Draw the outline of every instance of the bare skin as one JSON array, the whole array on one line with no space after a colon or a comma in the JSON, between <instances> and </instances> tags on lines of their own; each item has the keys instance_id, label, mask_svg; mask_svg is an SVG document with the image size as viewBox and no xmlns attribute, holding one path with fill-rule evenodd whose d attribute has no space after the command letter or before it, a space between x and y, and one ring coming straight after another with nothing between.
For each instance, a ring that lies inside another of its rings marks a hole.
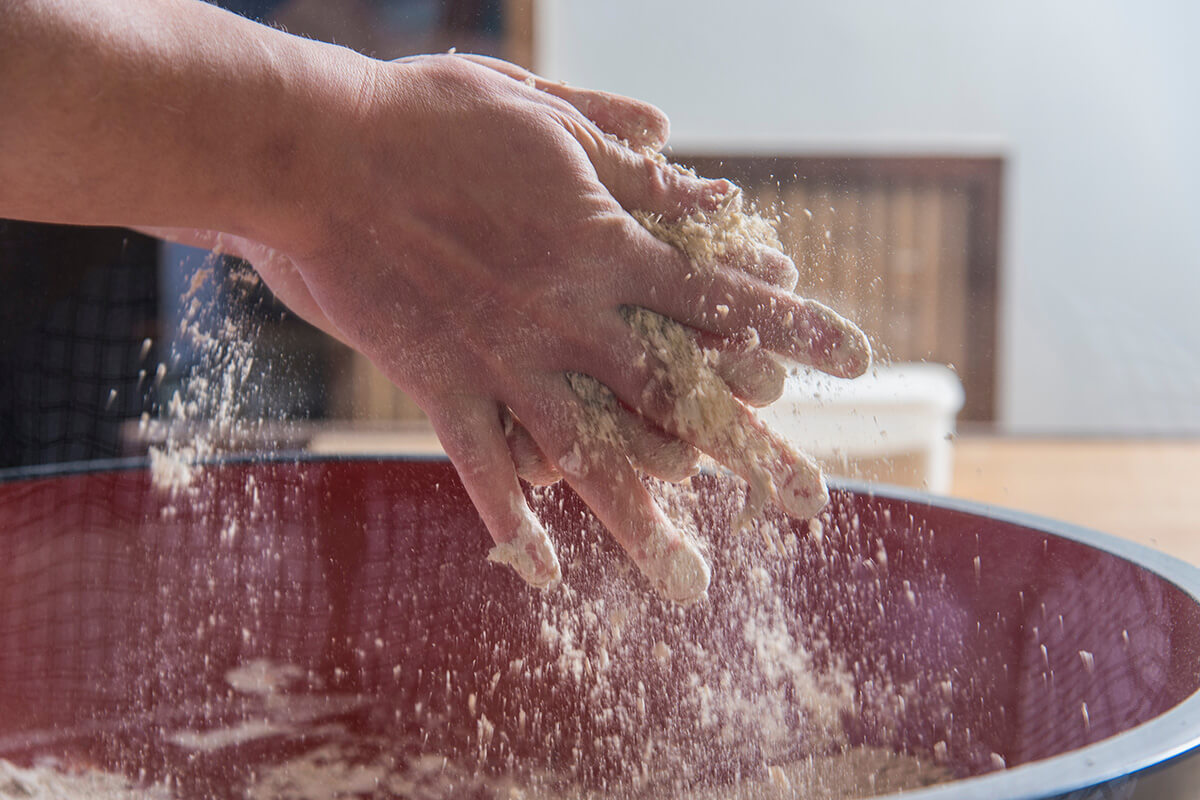
<instances>
[{"instance_id":1,"label":"bare skin","mask_svg":"<svg viewBox=\"0 0 1200 800\"><path fill-rule=\"evenodd\" d=\"M852 326L754 274L751 262L698 271L681 252L651 236L628 212L636 210L674 219L719 205L733 187L677 173L650 155L668 137L665 115L641 102L543 81L501 61L440 55L387 63L264 27L195 0L0 0L0 216L79 224L126 225L246 256L280 298L301 316L365 354L425 410L506 561L534 585L553 585L560 572L549 537L530 512L519 484L514 452L524 452L544 480L563 474L658 587L679 601L695 599L707 585L707 565L657 508L620 443L589 442L579 455L585 411L567 380L569 373L590 376L610 389L630 423L666 438L682 437L681 458L694 446L730 462L725 433L681 429L670 420L678 387L656 374L645 343L622 317L622 309L640 307L687 326L722 353L733 388L748 404L764 399L739 348L751 328L767 349L839 374L856 374L870 362L865 340ZM820 482L807 465L775 463L778 485ZM783 453L784 446L740 412L735 422Z\"/></svg>"}]
</instances>

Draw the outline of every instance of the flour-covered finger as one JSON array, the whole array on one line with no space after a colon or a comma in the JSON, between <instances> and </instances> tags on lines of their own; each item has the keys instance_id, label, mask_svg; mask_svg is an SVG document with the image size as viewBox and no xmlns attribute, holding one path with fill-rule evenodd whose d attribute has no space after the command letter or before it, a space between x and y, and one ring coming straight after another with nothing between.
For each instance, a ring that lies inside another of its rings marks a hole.
<instances>
[{"instance_id":1,"label":"flour-covered finger","mask_svg":"<svg viewBox=\"0 0 1200 800\"><path fill-rule=\"evenodd\" d=\"M518 476L534 486L548 486L561 479L561 475L545 455L541 451L525 427L514 417L509 409L504 408L501 413L503 430Z\"/></svg>"},{"instance_id":2,"label":"flour-covered finger","mask_svg":"<svg viewBox=\"0 0 1200 800\"><path fill-rule=\"evenodd\" d=\"M641 471L651 476L670 483L678 483L699 474L701 453L690 444L663 431L640 415L621 407L618 422L625 435L627 452L632 463Z\"/></svg>"},{"instance_id":3,"label":"flour-covered finger","mask_svg":"<svg viewBox=\"0 0 1200 800\"><path fill-rule=\"evenodd\" d=\"M612 437L624 450L629 459L638 470L667 482L677 483L695 475L699 470L700 454L694 447L664 432L641 415L623 406L609 389L593 377L579 373L567 373L567 381L572 390L589 409L590 413L605 413L611 420Z\"/></svg>"},{"instance_id":4,"label":"flour-covered finger","mask_svg":"<svg viewBox=\"0 0 1200 800\"><path fill-rule=\"evenodd\" d=\"M735 188L714 207L699 207L679 219L641 209L633 210L632 214L655 238L680 249L699 270L736 269L771 285L790 291L795 289L800 274L791 258L784 254L774 225L752 208L745 208L741 191Z\"/></svg>"},{"instance_id":5,"label":"flour-covered finger","mask_svg":"<svg viewBox=\"0 0 1200 800\"><path fill-rule=\"evenodd\" d=\"M630 382L617 375L607 379L619 396L642 394L653 418L666 432L687 441L745 479L750 486L752 505L774 500L790 515L806 519L819 511L829 498L819 465L763 425L748 407L738 399L713 366L711 359L688 329L647 309L630 308L625 311L628 324L645 346L648 365L645 372Z\"/></svg>"},{"instance_id":6,"label":"flour-covered finger","mask_svg":"<svg viewBox=\"0 0 1200 800\"><path fill-rule=\"evenodd\" d=\"M667 222L674 222L699 212L719 208L737 188L727 180L701 178L691 171L667 162L659 155L632 148L606 137L598 137L584 127L576 132L577 139L584 148L601 182L612 196L626 211L655 216Z\"/></svg>"},{"instance_id":7,"label":"flour-covered finger","mask_svg":"<svg viewBox=\"0 0 1200 800\"><path fill-rule=\"evenodd\" d=\"M580 403L566 376L548 376L535 388L519 398L510 398L510 403L529 429L541 449L554 461L560 472L631 558L640 571L662 595L677 602L690 603L704 596L710 581L710 568L695 542L681 533L654 502L626 456L612 416L590 404Z\"/></svg>"},{"instance_id":8,"label":"flour-covered finger","mask_svg":"<svg viewBox=\"0 0 1200 800\"><path fill-rule=\"evenodd\" d=\"M511 566L526 582L537 588L553 588L561 580L561 570L553 545L545 529L530 509L519 484L507 442L502 431L499 408L493 400L480 397L453 397L441 399L429 412L433 427L495 543L488 556L490 560Z\"/></svg>"},{"instance_id":9,"label":"flour-covered finger","mask_svg":"<svg viewBox=\"0 0 1200 800\"><path fill-rule=\"evenodd\" d=\"M821 303L804 298L731 270L709 271L691 269L672 294L665 284L659 291L649 291L652 300L648 307L662 315L702 331L728 338L747 336L755 337L764 348L788 359L811 366L836 377L858 377L871 365L871 349L866 336L856 325ZM662 272L651 279L666 282L677 267L664 260Z\"/></svg>"}]
</instances>

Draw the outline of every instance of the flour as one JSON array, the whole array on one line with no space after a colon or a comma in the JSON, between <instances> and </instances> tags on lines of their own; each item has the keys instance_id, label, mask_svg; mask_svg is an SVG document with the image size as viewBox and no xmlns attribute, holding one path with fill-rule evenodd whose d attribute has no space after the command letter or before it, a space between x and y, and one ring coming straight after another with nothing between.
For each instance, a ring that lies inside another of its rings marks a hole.
<instances>
[{"instance_id":1,"label":"flour","mask_svg":"<svg viewBox=\"0 0 1200 800\"><path fill-rule=\"evenodd\" d=\"M159 786L139 786L124 776L90 768L73 769L59 766L53 762L27 768L0 758L0 798L20 798L24 800L171 800L172 795L166 788Z\"/></svg>"},{"instance_id":2,"label":"flour","mask_svg":"<svg viewBox=\"0 0 1200 800\"><path fill-rule=\"evenodd\" d=\"M753 209L744 208L741 190L735 190L725 197L714 211L698 210L679 220L667 220L662 215L636 211L631 213L647 230L661 240L675 246L687 255L699 269L709 269L733 264L768 282L790 291L795 288L799 274L795 267L787 268L786 262L772 262L783 267L768 271L764 265L764 253L770 250L782 252L782 246L773 224ZM676 169L695 175L673 164Z\"/></svg>"},{"instance_id":3,"label":"flour","mask_svg":"<svg viewBox=\"0 0 1200 800\"><path fill-rule=\"evenodd\" d=\"M646 344L648 351L658 362L656 392L660 385L675 401L668 428L682 438L706 442L704 447L749 483L749 500L737 527L744 527L770 501L776 502L790 514L800 518L809 518L823 508L828 497L822 474L816 462L788 445L779 437L772 437L733 393L712 367L712 357L700 348L682 326L645 309L633 308L626 310L625 318Z\"/></svg>"},{"instance_id":4,"label":"flour","mask_svg":"<svg viewBox=\"0 0 1200 800\"><path fill-rule=\"evenodd\" d=\"M188 290L182 298L183 311L177 344L192 348L199 356L166 403L159 406L157 418L143 427L143 431L160 436L163 442L149 447L151 483L158 489L173 494L193 491L205 462L256 436L262 428L262 408L257 408L260 389L250 378L254 367L254 341L259 331L246 314L249 298L259 285L257 275L235 270L219 280L215 266L219 255L213 254L191 274ZM161 386L169 370L165 361L156 367L155 386ZM213 289L214 297L202 302L200 296L205 289ZM181 355L173 351L169 360L177 363ZM222 306L228 304L233 311L224 316Z\"/></svg>"},{"instance_id":5,"label":"flour","mask_svg":"<svg viewBox=\"0 0 1200 800\"><path fill-rule=\"evenodd\" d=\"M512 510L519 521L512 538L507 542L495 545L488 554L488 559L493 562L510 565L530 586L541 589L553 588L561 579L561 571L557 556L543 527L521 497L513 497Z\"/></svg>"}]
</instances>

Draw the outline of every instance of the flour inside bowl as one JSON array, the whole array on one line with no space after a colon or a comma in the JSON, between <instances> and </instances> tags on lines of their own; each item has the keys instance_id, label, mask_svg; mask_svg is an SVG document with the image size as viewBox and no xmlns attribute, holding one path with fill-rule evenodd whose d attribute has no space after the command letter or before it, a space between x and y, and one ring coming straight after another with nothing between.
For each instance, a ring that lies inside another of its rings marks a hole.
<instances>
[{"instance_id":1,"label":"flour inside bowl","mask_svg":"<svg viewBox=\"0 0 1200 800\"><path fill-rule=\"evenodd\" d=\"M24 767L0 758L0 798L20 798L24 800L171 800L175 796L164 786L141 786L123 775L88 767L73 768L51 761L28 767Z\"/></svg>"}]
</instances>

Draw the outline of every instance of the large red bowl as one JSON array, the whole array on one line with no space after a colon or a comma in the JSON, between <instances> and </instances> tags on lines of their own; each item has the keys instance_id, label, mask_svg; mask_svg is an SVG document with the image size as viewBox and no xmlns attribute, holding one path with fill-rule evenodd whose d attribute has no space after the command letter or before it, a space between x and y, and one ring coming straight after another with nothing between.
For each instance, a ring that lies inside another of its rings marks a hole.
<instances>
[{"instance_id":1,"label":"large red bowl","mask_svg":"<svg viewBox=\"0 0 1200 800\"><path fill-rule=\"evenodd\" d=\"M604 796L671 796L689 786L738 786L763 775L773 758L802 759L832 745L814 733L812 703L792 673L782 694L760 635L804 653L815 676L840 670L848 704L838 707L840 743L874 745L933 761L957 780L904 795L911 798L1197 797L1200 767L1200 572L1169 557L1111 537L998 509L858 486L838 487L821 529L773 516L763 536L729 532L729 485L714 475L699 479L698 532L713 554L714 581L708 599L684 610L655 598L570 492L558 489L540 502L564 562L565 587L543 596L486 559L489 540L451 467L445 460L231 461L210 465L189 489L172 493L153 488L144 462L0 473L0 757L23 764L52 754L63 765L89 764L155 782L169 778L180 797L240 797L250 777L346 735L414 763L435 753L456 766L447 796L485 796L478 776L511 771L563 776ZM702 707L697 688L720 700L735 696L757 719ZM781 755L779 719L795 723Z\"/></svg>"}]
</instances>

